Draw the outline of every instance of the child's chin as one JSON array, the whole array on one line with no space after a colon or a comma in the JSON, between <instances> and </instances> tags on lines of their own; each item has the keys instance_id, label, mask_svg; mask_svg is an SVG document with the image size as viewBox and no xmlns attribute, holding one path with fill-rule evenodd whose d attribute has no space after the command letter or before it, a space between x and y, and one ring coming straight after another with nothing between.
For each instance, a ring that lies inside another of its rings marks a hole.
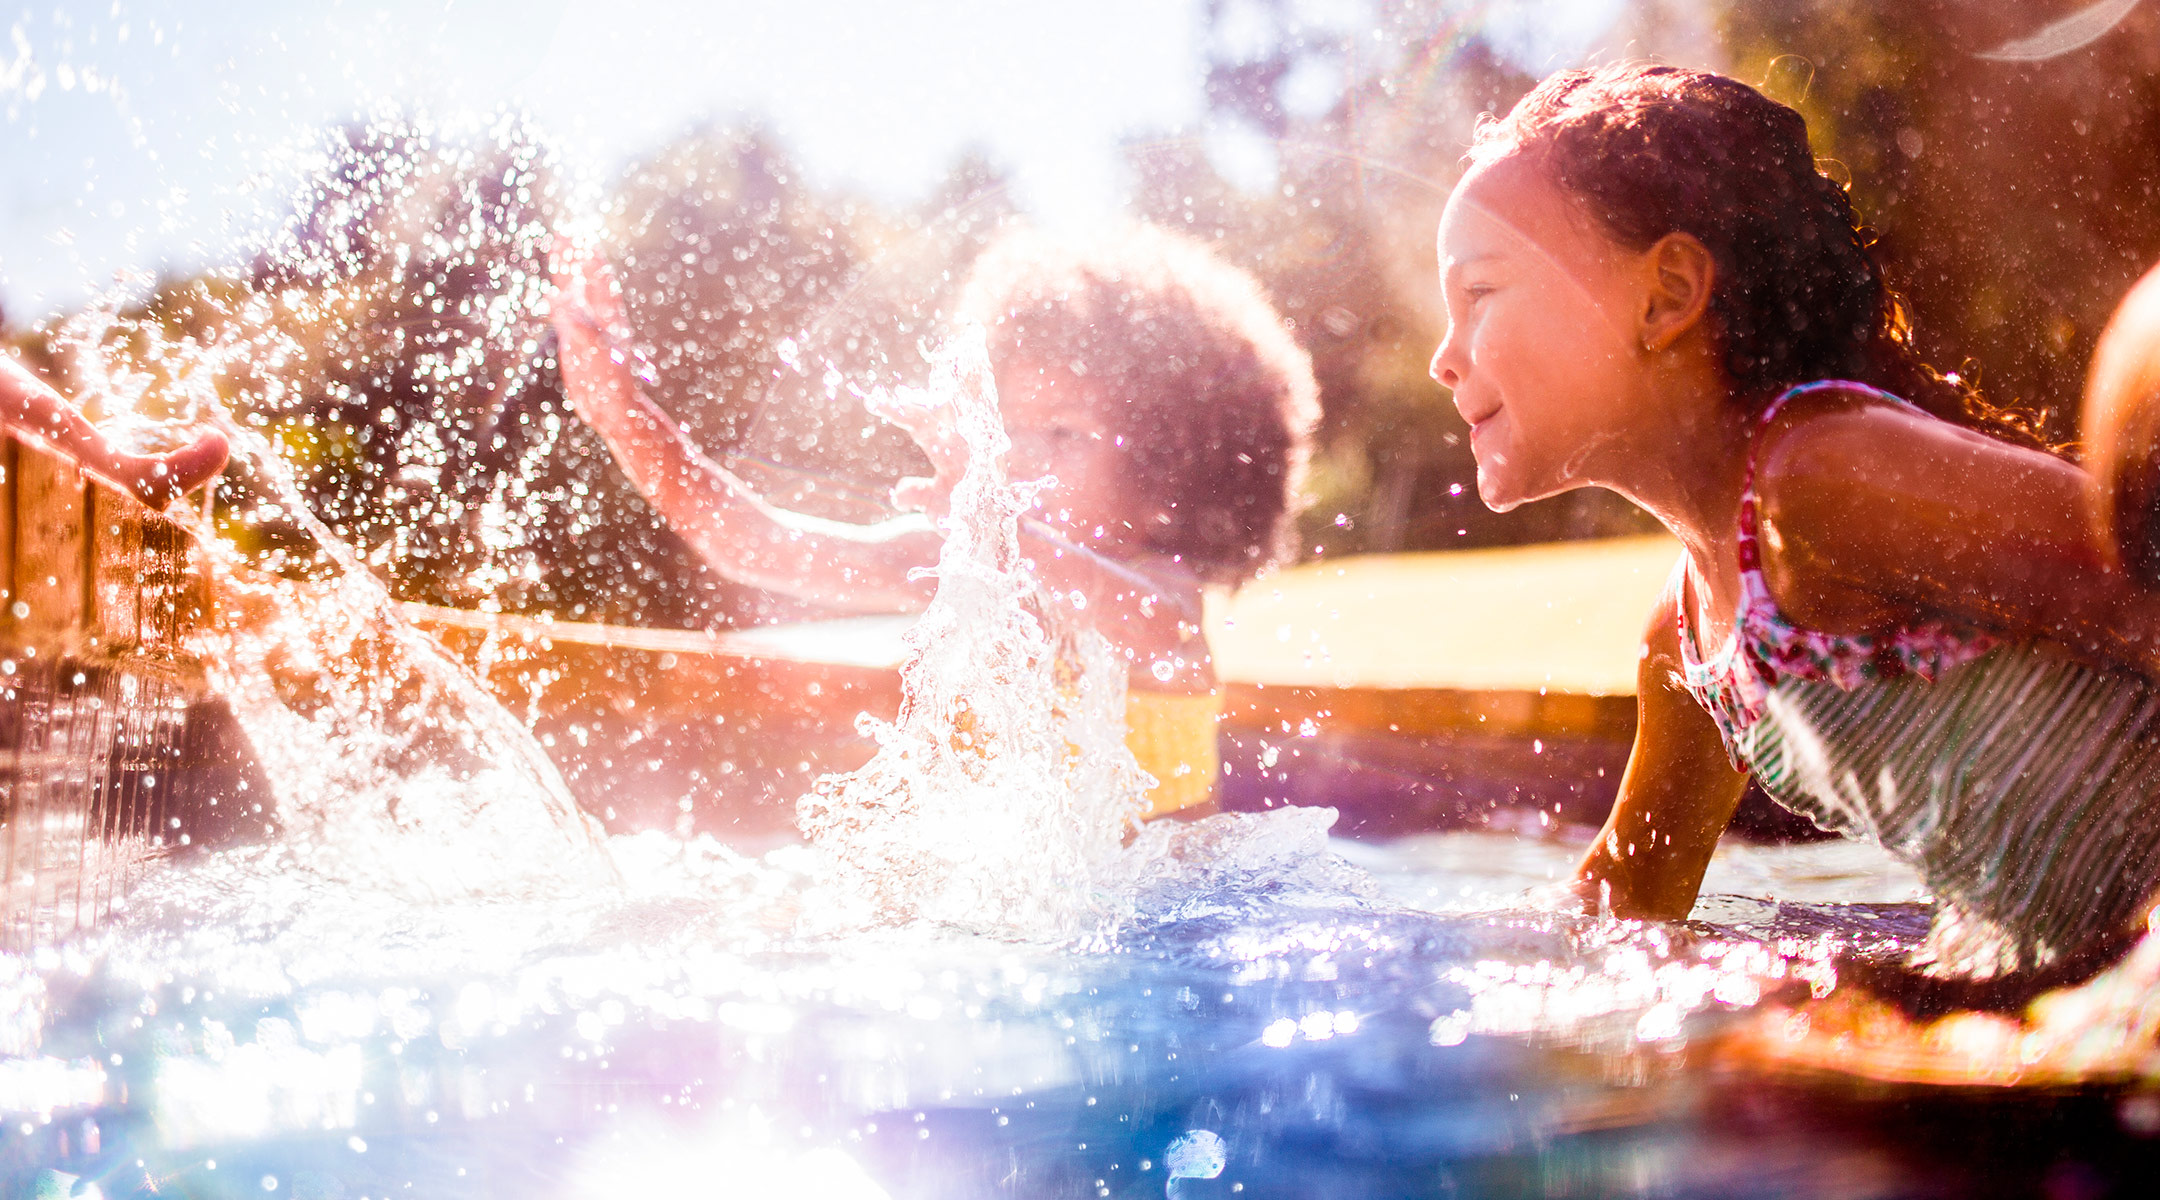
<instances>
[{"instance_id":1,"label":"child's chin","mask_svg":"<svg viewBox=\"0 0 2160 1200\"><path fill-rule=\"evenodd\" d=\"M1514 489L1504 480L1495 479L1481 468L1478 475L1477 484L1479 497L1488 509L1497 513L1509 512L1527 502L1528 498Z\"/></svg>"}]
</instances>

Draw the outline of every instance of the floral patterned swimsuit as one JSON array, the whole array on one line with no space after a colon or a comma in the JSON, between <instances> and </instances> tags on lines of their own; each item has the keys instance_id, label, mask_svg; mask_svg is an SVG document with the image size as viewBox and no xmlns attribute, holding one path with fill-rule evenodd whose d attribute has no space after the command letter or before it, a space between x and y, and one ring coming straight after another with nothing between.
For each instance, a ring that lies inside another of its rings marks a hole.
<instances>
[{"instance_id":1,"label":"floral patterned swimsuit","mask_svg":"<svg viewBox=\"0 0 2160 1200\"><path fill-rule=\"evenodd\" d=\"M1918 870L1939 904L1933 929L1918 959L1950 971L1980 976L2044 965L2133 923L2160 875L2160 697L2142 676L2084 666L2041 644L2009 644L1971 627L1931 620L1879 635L1835 635L1798 626L1780 610L1764 578L1760 562L1754 452L1751 448L1739 514L1740 605L1729 638L1705 658L1694 634L1694 564L1683 554L1669 585L1676 602L1685 687L1716 723L1734 765L1751 773L1773 799L1828 830L1877 842ZM1856 382L1823 381L1792 388L1764 410L1757 435L1790 400L1819 391L1861 392L1888 404L1911 405Z\"/></svg>"}]
</instances>

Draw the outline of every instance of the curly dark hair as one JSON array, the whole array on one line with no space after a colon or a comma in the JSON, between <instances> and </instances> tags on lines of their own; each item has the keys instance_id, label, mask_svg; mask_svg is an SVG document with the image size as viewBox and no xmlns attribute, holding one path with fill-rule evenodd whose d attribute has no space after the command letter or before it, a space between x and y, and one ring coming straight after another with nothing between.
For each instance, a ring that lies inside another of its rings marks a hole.
<instances>
[{"instance_id":1,"label":"curly dark hair","mask_svg":"<svg viewBox=\"0 0 2160 1200\"><path fill-rule=\"evenodd\" d=\"M1125 440L1124 483L1171 518L1140 531L1149 552L1176 557L1209 583L1240 584L1286 556L1319 406L1310 362L1253 276L1226 263L1198 241L1152 226L1135 226L1090 243L1065 242L1025 230L1003 234L976 260L958 303L960 316L985 326L992 362L1001 375L1018 364L1069 373L1096 384L1107 425Z\"/></svg>"},{"instance_id":2,"label":"curly dark hair","mask_svg":"<svg viewBox=\"0 0 2160 1200\"><path fill-rule=\"evenodd\" d=\"M1742 397L1763 404L1790 385L1822 379L1847 379L1883 388L1938 416L2026 445L2043 445L2034 420L1989 403L1969 381L1934 370L1915 351L1907 303L1890 285L1846 187L1820 169L1801 114L1744 83L1718 74L1650 63L1620 62L1593 69L1562 71L1543 80L1502 117L1481 120L1468 157L1474 163L1521 156L1575 196L1619 243L1641 251L1672 232L1687 233L1704 243L1718 267L1710 306L1729 373Z\"/></svg>"}]
</instances>

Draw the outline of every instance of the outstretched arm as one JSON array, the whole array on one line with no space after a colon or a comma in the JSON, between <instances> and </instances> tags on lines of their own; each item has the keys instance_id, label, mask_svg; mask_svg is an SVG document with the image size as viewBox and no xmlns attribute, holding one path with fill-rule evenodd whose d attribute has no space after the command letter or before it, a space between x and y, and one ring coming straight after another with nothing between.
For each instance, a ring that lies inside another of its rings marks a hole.
<instances>
[{"instance_id":1,"label":"outstretched arm","mask_svg":"<svg viewBox=\"0 0 2160 1200\"><path fill-rule=\"evenodd\" d=\"M93 472L121 486L149 507L158 509L213 477L227 460L227 444L222 434L208 431L187 447L160 455L136 455L118 450L76 407L11 356L0 354L0 424L32 437L75 460Z\"/></svg>"},{"instance_id":2,"label":"outstretched arm","mask_svg":"<svg viewBox=\"0 0 2160 1200\"><path fill-rule=\"evenodd\" d=\"M1604 908L1621 918L1681 920L1691 911L1713 851L1743 794L1746 777L1730 765L1714 723L1681 684L1676 602L1668 591L1651 616L1637 675L1638 723L1633 747L1613 810L1578 869L1574 888L1586 909Z\"/></svg>"},{"instance_id":3,"label":"outstretched arm","mask_svg":"<svg viewBox=\"0 0 2160 1200\"><path fill-rule=\"evenodd\" d=\"M619 296L608 268L595 256L558 245L553 314L566 393L575 412L601 435L624 473L667 522L718 572L741 583L855 611L914 609L926 604L932 585L907 578L911 569L935 563L940 541L927 521L910 517L867 526L821 519L777 508L756 495L741 479L706 455L640 389L621 347L627 344Z\"/></svg>"}]
</instances>

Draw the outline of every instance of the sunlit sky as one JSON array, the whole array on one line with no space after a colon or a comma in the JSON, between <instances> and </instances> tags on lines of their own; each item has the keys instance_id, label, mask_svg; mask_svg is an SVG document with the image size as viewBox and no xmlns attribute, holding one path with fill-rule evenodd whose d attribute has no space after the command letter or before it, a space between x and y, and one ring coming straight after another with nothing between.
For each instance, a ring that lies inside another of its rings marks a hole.
<instances>
[{"instance_id":1,"label":"sunlit sky","mask_svg":"<svg viewBox=\"0 0 2160 1200\"><path fill-rule=\"evenodd\" d=\"M937 0L936 4L873 0L341 0L74 0L21 6L0 21L0 162L0 301L17 320L80 302L127 270L183 269L228 260L276 206L280 166L317 131L387 102L457 114L514 105L530 113L572 167L599 179L702 119L763 117L814 178L900 202L925 195L964 148L979 147L1013 172L1017 201L1051 224L1088 223L1114 214L1123 194L1116 144L1126 133L1192 130L1202 112L1200 0Z\"/></svg>"}]
</instances>

